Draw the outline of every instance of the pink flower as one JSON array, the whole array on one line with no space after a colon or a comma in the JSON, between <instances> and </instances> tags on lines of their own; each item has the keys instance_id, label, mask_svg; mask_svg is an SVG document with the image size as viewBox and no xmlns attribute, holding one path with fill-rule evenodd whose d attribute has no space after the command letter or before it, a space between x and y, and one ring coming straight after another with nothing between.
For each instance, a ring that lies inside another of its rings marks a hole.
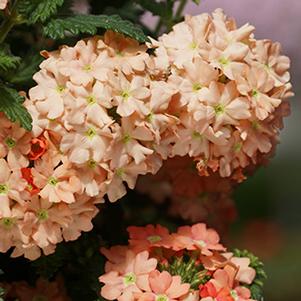
<instances>
[{"instance_id":1,"label":"pink flower","mask_svg":"<svg viewBox=\"0 0 301 301\"><path fill-rule=\"evenodd\" d=\"M231 297L231 292L229 288L223 288L219 290L214 286L212 282L208 282L203 286L201 287L200 291L201 301L232 301L234 300L232 296Z\"/></svg>"},{"instance_id":2,"label":"pink flower","mask_svg":"<svg viewBox=\"0 0 301 301\"><path fill-rule=\"evenodd\" d=\"M144 250L149 250L153 247L168 247L170 237L168 229L159 225L154 226L152 225L148 225L145 227L137 227L133 226L126 228L129 233L129 243L132 249L133 249L137 252Z\"/></svg>"},{"instance_id":3,"label":"pink flower","mask_svg":"<svg viewBox=\"0 0 301 301\"><path fill-rule=\"evenodd\" d=\"M219 243L219 236L215 230L211 229L207 229L205 224L200 223L194 225L191 227L187 226L179 227L177 233L175 237L176 240L179 245L179 249L200 250L202 254L209 256L212 255L212 251L221 251L226 249Z\"/></svg>"},{"instance_id":4,"label":"pink flower","mask_svg":"<svg viewBox=\"0 0 301 301\"><path fill-rule=\"evenodd\" d=\"M81 234L81 232L87 232L93 229L92 219L96 216L99 211L94 202L96 201L84 195L76 196L76 202L69 205L70 215L71 215L72 221L68 225L68 227L64 227L63 232L63 236L66 241L73 241L77 239Z\"/></svg>"},{"instance_id":5,"label":"pink flower","mask_svg":"<svg viewBox=\"0 0 301 301\"><path fill-rule=\"evenodd\" d=\"M112 271L100 277L99 281L105 284L101 291L101 295L105 298L109 300L127 301L134 300L134 293L140 292L140 289L144 289L144 290L149 288L148 279L150 273L156 269L157 263L156 259L149 259L149 255L147 251L142 252L136 255L132 251L127 251L126 256L123 267L123 270L118 272Z\"/></svg>"},{"instance_id":6,"label":"pink flower","mask_svg":"<svg viewBox=\"0 0 301 301\"><path fill-rule=\"evenodd\" d=\"M249 110L250 105L249 104L247 98L241 97L236 89L236 86L234 82L231 82L225 85L214 82L213 81L210 85L206 96L204 96L204 100L211 106L211 113L208 117L214 118L214 129L217 129L224 125L234 125L238 124L239 120L247 119L251 117L251 114Z\"/></svg>"},{"instance_id":7,"label":"pink flower","mask_svg":"<svg viewBox=\"0 0 301 301\"><path fill-rule=\"evenodd\" d=\"M27 157L28 153L29 155L31 144L30 145L31 135L18 125L16 124L7 124L3 123L5 124L1 124L0 137L0 158L3 158L7 156L7 161L11 169L18 169L22 167L26 167L29 161Z\"/></svg>"},{"instance_id":8,"label":"pink flower","mask_svg":"<svg viewBox=\"0 0 301 301\"><path fill-rule=\"evenodd\" d=\"M161 273L156 270L149 273L149 281L150 291L143 293L136 293L136 300L141 301L174 301L178 300L178 298L182 297L188 293L190 288L190 285L186 283L182 284L181 277L179 276L171 276L168 272L164 271Z\"/></svg>"},{"instance_id":9,"label":"pink flower","mask_svg":"<svg viewBox=\"0 0 301 301\"><path fill-rule=\"evenodd\" d=\"M120 116L125 117L132 115L135 112L143 116L148 114L148 111L144 104L144 100L150 96L150 91L147 87L148 84L146 79L142 77L138 76L134 76L132 80L128 80L122 72L118 72L118 77L112 76L110 80L110 85L112 86L114 99L113 104L117 106L117 112Z\"/></svg>"},{"instance_id":10,"label":"pink flower","mask_svg":"<svg viewBox=\"0 0 301 301\"><path fill-rule=\"evenodd\" d=\"M46 116L49 120L55 119L61 116L64 112L64 98L70 96L66 87L66 78L60 76L57 78L51 75L47 71L43 69L37 73L32 78L37 82L37 86L30 89L29 94L31 100L34 101L36 108L40 114Z\"/></svg>"},{"instance_id":11,"label":"pink flower","mask_svg":"<svg viewBox=\"0 0 301 301\"><path fill-rule=\"evenodd\" d=\"M279 99L272 97L271 89L275 88L274 87L274 80L270 79L268 74L266 70L262 68L251 68L247 74L246 79L240 79L238 83L238 89L242 94L247 96L250 98L252 106L258 119L263 120L269 116L281 103L281 99Z\"/></svg>"},{"instance_id":12,"label":"pink flower","mask_svg":"<svg viewBox=\"0 0 301 301\"><path fill-rule=\"evenodd\" d=\"M48 163L43 162L34 166L36 167L32 169L32 173L34 178L34 184L40 188L39 195L43 198L49 200L50 203L57 203L61 202L70 203L68 204L76 202L74 194L82 190L82 186L79 180L76 176L75 170L70 168L70 164L66 163L57 167L53 166Z\"/></svg>"},{"instance_id":13,"label":"pink flower","mask_svg":"<svg viewBox=\"0 0 301 301\"><path fill-rule=\"evenodd\" d=\"M122 72L127 75L130 75L136 72L139 73L144 71L149 58L148 54L146 53L146 49L147 49L145 45L141 45L136 41L134 40L112 31L107 31L104 35L104 41L98 45L98 49L106 49L109 54L109 58L106 60L112 69L123 71Z\"/></svg>"},{"instance_id":14,"label":"pink flower","mask_svg":"<svg viewBox=\"0 0 301 301\"><path fill-rule=\"evenodd\" d=\"M69 77L71 82L76 85L80 85L87 86L90 82L91 84L95 78L100 81L104 81L108 78L107 75L110 69L107 62L108 56L107 51L101 51L98 55L97 50L97 38L93 38L86 41L79 41L74 48L73 57L70 57L70 60L64 61L59 62L58 67L62 75Z\"/></svg>"},{"instance_id":15,"label":"pink flower","mask_svg":"<svg viewBox=\"0 0 301 301\"><path fill-rule=\"evenodd\" d=\"M68 207L65 203L56 204L54 205L48 201L40 198L36 196L32 198L31 202L28 205L28 209L24 216L24 224L22 230L27 236L31 236L32 238L40 248L45 248L50 245L54 245L62 241L62 228L66 228L71 222L71 212Z\"/></svg>"},{"instance_id":16,"label":"pink flower","mask_svg":"<svg viewBox=\"0 0 301 301\"><path fill-rule=\"evenodd\" d=\"M30 197L29 193L25 193L27 186L27 181L22 178L20 170L12 171L8 164L4 159L0 159L0 171L1 169L0 176L0 210L3 212L0 212L0 216L5 214L9 209L11 200L18 202L20 204L25 204L26 199Z\"/></svg>"}]
</instances>

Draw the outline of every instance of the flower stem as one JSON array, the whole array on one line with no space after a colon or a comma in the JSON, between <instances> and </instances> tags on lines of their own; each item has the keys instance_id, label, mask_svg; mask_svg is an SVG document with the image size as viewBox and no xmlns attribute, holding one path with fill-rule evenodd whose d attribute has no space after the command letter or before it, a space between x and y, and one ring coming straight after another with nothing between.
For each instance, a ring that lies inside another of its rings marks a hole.
<instances>
[{"instance_id":1,"label":"flower stem","mask_svg":"<svg viewBox=\"0 0 301 301\"><path fill-rule=\"evenodd\" d=\"M187 3L187 0L180 0L180 2L175 16L176 20L180 19L182 15L183 11L184 10Z\"/></svg>"},{"instance_id":2,"label":"flower stem","mask_svg":"<svg viewBox=\"0 0 301 301\"><path fill-rule=\"evenodd\" d=\"M16 0L13 5L13 6L9 15L5 18L0 27L0 43L3 43L11 29L17 24L20 24L20 16L18 15L17 8L19 0Z\"/></svg>"}]
</instances>

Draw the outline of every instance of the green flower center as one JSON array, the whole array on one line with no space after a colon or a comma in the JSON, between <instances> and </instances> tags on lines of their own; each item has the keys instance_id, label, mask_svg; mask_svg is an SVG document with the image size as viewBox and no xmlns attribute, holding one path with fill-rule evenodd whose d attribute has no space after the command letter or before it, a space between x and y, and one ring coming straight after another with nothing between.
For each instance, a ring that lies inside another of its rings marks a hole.
<instances>
[{"instance_id":1,"label":"green flower center","mask_svg":"<svg viewBox=\"0 0 301 301\"><path fill-rule=\"evenodd\" d=\"M258 121L253 121L251 125L254 130L258 130L260 127L260 125Z\"/></svg>"},{"instance_id":2,"label":"green flower center","mask_svg":"<svg viewBox=\"0 0 301 301\"><path fill-rule=\"evenodd\" d=\"M156 243L162 240L162 238L158 235L155 235L147 237L147 240L151 243Z\"/></svg>"},{"instance_id":3,"label":"green flower center","mask_svg":"<svg viewBox=\"0 0 301 301\"><path fill-rule=\"evenodd\" d=\"M93 139L97 134L95 129L94 128L90 128L86 131L85 135L90 139Z\"/></svg>"},{"instance_id":4,"label":"green flower center","mask_svg":"<svg viewBox=\"0 0 301 301\"><path fill-rule=\"evenodd\" d=\"M193 50L197 49L198 46L196 42L192 42L189 47L189 48Z\"/></svg>"},{"instance_id":5,"label":"green flower center","mask_svg":"<svg viewBox=\"0 0 301 301\"><path fill-rule=\"evenodd\" d=\"M158 295L155 300L158 301L167 301L170 299L165 295Z\"/></svg>"},{"instance_id":6,"label":"green flower center","mask_svg":"<svg viewBox=\"0 0 301 301\"><path fill-rule=\"evenodd\" d=\"M56 89L57 92L59 93L63 93L65 89L65 86L59 85L58 85Z\"/></svg>"},{"instance_id":7,"label":"green flower center","mask_svg":"<svg viewBox=\"0 0 301 301\"><path fill-rule=\"evenodd\" d=\"M58 179L57 179L54 177L50 177L48 180L48 184L50 184L52 186L56 186L58 183L59 182Z\"/></svg>"},{"instance_id":8,"label":"green flower center","mask_svg":"<svg viewBox=\"0 0 301 301\"><path fill-rule=\"evenodd\" d=\"M124 169L122 168L118 168L116 171L117 176L122 177L124 173Z\"/></svg>"},{"instance_id":9,"label":"green flower center","mask_svg":"<svg viewBox=\"0 0 301 301\"><path fill-rule=\"evenodd\" d=\"M39 220L40 221L44 221L48 219L49 215L47 210L46 209L42 209L37 212L37 217Z\"/></svg>"},{"instance_id":10,"label":"green flower center","mask_svg":"<svg viewBox=\"0 0 301 301\"><path fill-rule=\"evenodd\" d=\"M92 67L89 63L87 66L86 64L83 68L84 71L88 72L92 70Z\"/></svg>"},{"instance_id":11,"label":"green flower center","mask_svg":"<svg viewBox=\"0 0 301 301\"><path fill-rule=\"evenodd\" d=\"M254 97L258 97L259 96L259 92L257 90L253 89L251 94L253 98Z\"/></svg>"},{"instance_id":12,"label":"green flower center","mask_svg":"<svg viewBox=\"0 0 301 301\"><path fill-rule=\"evenodd\" d=\"M128 91L123 91L121 94L121 95L123 99L124 101L125 99L125 101L129 99L130 95L130 92Z\"/></svg>"},{"instance_id":13,"label":"green flower center","mask_svg":"<svg viewBox=\"0 0 301 301\"><path fill-rule=\"evenodd\" d=\"M125 56L124 55L124 53L122 51L118 50L115 51L116 56L121 57Z\"/></svg>"},{"instance_id":14,"label":"green flower center","mask_svg":"<svg viewBox=\"0 0 301 301\"><path fill-rule=\"evenodd\" d=\"M234 152L240 152L241 149L243 145L241 144L243 143L236 143L233 148L234 150Z\"/></svg>"},{"instance_id":15,"label":"green flower center","mask_svg":"<svg viewBox=\"0 0 301 301\"><path fill-rule=\"evenodd\" d=\"M8 193L9 189L9 187L5 184L0 184L0 195L6 195Z\"/></svg>"},{"instance_id":16,"label":"green flower center","mask_svg":"<svg viewBox=\"0 0 301 301\"><path fill-rule=\"evenodd\" d=\"M216 105L214 106L214 110L216 115L220 115L224 113L225 111L225 107L221 104Z\"/></svg>"},{"instance_id":17,"label":"green flower center","mask_svg":"<svg viewBox=\"0 0 301 301\"><path fill-rule=\"evenodd\" d=\"M149 122L151 122L153 119L154 114L152 112L150 113L146 116L146 120Z\"/></svg>"},{"instance_id":18,"label":"green flower center","mask_svg":"<svg viewBox=\"0 0 301 301\"><path fill-rule=\"evenodd\" d=\"M199 83L194 83L193 86L193 91L196 92L202 89L202 85Z\"/></svg>"},{"instance_id":19,"label":"green flower center","mask_svg":"<svg viewBox=\"0 0 301 301\"><path fill-rule=\"evenodd\" d=\"M202 240L199 240L195 242L197 243L197 244L203 248L207 246L206 242Z\"/></svg>"},{"instance_id":20,"label":"green flower center","mask_svg":"<svg viewBox=\"0 0 301 301\"><path fill-rule=\"evenodd\" d=\"M137 279L135 274L133 273L129 273L125 275L123 280L125 285L127 286L131 286L129 285L135 284L136 280Z\"/></svg>"},{"instance_id":21,"label":"green flower center","mask_svg":"<svg viewBox=\"0 0 301 301\"><path fill-rule=\"evenodd\" d=\"M11 149L15 147L16 145L16 141L13 139L9 137L7 138L6 138L5 142L9 149L10 148Z\"/></svg>"},{"instance_id":22,"label":"green flower center","mask_svg":"<svg viewBox=\"0 0 301 301\"><path fill-rule=\"evenodd\" d=\"M200 132L194 131L192 135L192 138L195 139L202 139L203 135L202 137L202 134L198 133Z\"/></svg>"},{"instance_id":23,"label":"green flower center","mask_svg":"<svg viewBox=\"0 0 301 301\"><path fill-rule=\"evenodd\" d=\"M12 218L7 217L2 219L2 224L6 229L10 229L15 223L15 220Z\"/></svg>"},{"instance_id":24,"label":"green flower center","mask_svg":"<svg viewBox=\"0 0 301 301\"><path fill-rule=\"evenodd\" d=\"M92 159L88 161L88 167L93 169L97 166L97 162L94 160Z\"/></svg>"},{"instance_id":25,"label":"green flower center","mask_svg":"<svg viewBox=\"0 0 301 301\"><path fill-rule=\"evenodd\" d=\"M231 293L231 295L235 301L238 300L238 295L236 291L235 290L231 290L230 295Z\"/></svg>"},{"instance_id":26,"label":"green flower center","mask_svg":"<svg viewBox=\"0 0 301 301\"><path fill-rule=\"evenodd\" d=\"M123 143L128 144L126 143L130 142L131 138L132 137L128 134L125 134L123 138Z\"/></svg>"},{"instance_id":27,"label":"green flower center","mask_svg":"<svg viewBox=\"0 0 301 301\"><path fill-rule=\"evenodd\" d=\"M91 105L95 104L97 102L96 98L92 95L91 95L86 98L88 99L86 99L88 104Z\"/></svg>"},{"instance_id":28,"label":"green flower center","mask_svg":"<svg viewBox=\"0 0 301 301\"><path fill-rule=\"evenodd\" d=\"M230 61L226 58L225 57L221 57L218 61L221 65L225 66L229 64Z\"/></svg>"}]
</instances>

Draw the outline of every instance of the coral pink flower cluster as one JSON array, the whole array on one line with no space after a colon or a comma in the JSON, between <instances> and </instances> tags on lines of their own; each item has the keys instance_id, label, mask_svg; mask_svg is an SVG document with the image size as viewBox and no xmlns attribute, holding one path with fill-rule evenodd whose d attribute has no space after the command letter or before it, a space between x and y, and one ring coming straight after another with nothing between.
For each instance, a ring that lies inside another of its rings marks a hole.
<instances>
[{"instance_id":1,"label":"coral pink flower cluster","mask_svg":"<svg viewBox=\"0 0 301 301\"><path fill-rule=\"evenodd\" d=\"M15 282L11 284L0 284L5 290L5 300L10 300L29 301L38 300L61 301L70 301L64 286L62 279L58 279L54 281L50 282L44 279L39 278L36 283L35 287L29 286L25 281L19 282Z\"/></svg>"},{"instance_id":2,"label":"coral pink flower cluster","mask_svg":"<svg viewBox=\"0 0 301 301\"><path fill-rule=\"evenodd\" d=\"M233 20L227 19L220 9L211 16L204 14L194 17L187 17L185 21L175 26L172 32L147 46L109 31L103 36L79 41L74 47L62 46L58 51L41 53L47 58L41 65L41 70L32 77L38 84L30 90L25 105L33 118L33 130L30 135L0 115L0 238L0 251L5 252L11 247L15 247L12 256L24 255L33 260L43 252L48 254L54 251L56 244L64 240L74 240L84 231L89 231L92 227L91 221L98 211L95 205L106 196L113 202L126 195L126 188L134 189L138 175L156 174L166 159L177 156L190 156L195 162L199 175L208 176L215 173L221 177L230 177L239 181L244 178L243 172L248 168L264 162L274 148L283 116L287 113L287 101L281 101L290 95L289 60L280 54L280 45L267 41L258 41L253 38L253 27L248 24L238 29Z\"/></svg>"},{"instance_id":3,"label":"coral pink flower cluster","mask_svg":"<svg viewBox=\"0 0 301 301\"><path fill-rule=\"evenodd\" d=\"M178 228L177 232L170 234L167 229L159 225L155 226L151 225L144 227L128 227L129 237L129 246L116 246L109 249L101 249L102 253L106 256L108 260L105 266L105 274L98 279L104 284L101 290L101 296L108 300L129 301L213 301L249 301L253 300L249 288L256 278L256 271L250 266L250 258L236 257L231 253L226 253L226 249L219 243L219 236L215 230L207 228L205 224L196 224L192 226L185 226Z\"/></svg>"},{"instance_id":4,"label":"coral pink flower cluster","mask_svg":"<svg viewBox=\"0 0 301 301\"><path fill-rule=\"evenodd\" d=\"M147 175L138 179L136 188L140 193L149 195L149 197L157 203L161 203L167 201L169 205L169 213L172 215L193 223L200 222L209 222L221 233L225 232L231 223L235 220L237 215L235 205L232 198L233 188L236 183L229 178L222 178L219 174L213 173L206 177L200 177L197 170L195 162L189 157L178 157L178 156L165 161L162 167L156 175Z\"/></svg>"}]
</instances>

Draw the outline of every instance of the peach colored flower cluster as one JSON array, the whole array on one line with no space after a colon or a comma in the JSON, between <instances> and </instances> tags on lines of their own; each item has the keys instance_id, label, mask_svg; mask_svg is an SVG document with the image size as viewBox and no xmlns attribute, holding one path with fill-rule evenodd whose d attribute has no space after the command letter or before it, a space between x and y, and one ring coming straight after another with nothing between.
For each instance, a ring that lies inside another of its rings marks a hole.
<instances>
[{"instance_id":1,"label":"peach colored flower cluster","mask_svg":"<svg viewBox=\"0 0 301 301\"><path fill-rule=\"evenodd\" d=\"M70 299L67 295L62 279L58 279L54 281L50 282L44 279L39 278L36 283L35 287L32 287L24 281L20 282L15 282L11 284L1 284L5 290L5 300L10 300L29 301L38 300L61 301L70 301Z\"/></svg>"},{"instance_id":2,"label":"peach colored flower cluster","mask_svg":"<svg viewBox=\"0 0 301 301\"><path fill-rule=\"evenodd\" d=\"M194 224L196 225L179 227L176 233L170 234L167 229L159 225L155 226L151 225L144 227L128 227L129 237L129 246L115 246L109 249L101 249L102 253L106 256L108 260L105 266L105 274L98 279L104 284L101 290L101 296L108 300L129 301L212 301L216 300L223 301L252 301L251 293L247 286L252 284L256 276L256 271L251 267L249 258L235 257L232 253L228 253L219 240L219 236L215 230L207 228L205 224Z\"/></svg>"},{"instance_id":3,"label":"peach colored flower cluster","mask_svg":"<svg viewBox=\"0 0 301 301\"><path fill-rule=\"evenodd\" d=\"M152 41L152 47L156 48L155 68L159 71L166 70L168 77L167 83L172 88L176 89L177 93L172 102L172 108L168 112L178 117L180 121L164 137L162 143L164 147L164 153L182 156L187 154L197 160L197 167L201 175L206 175L208 170L217 171L223 177L233 176L239 180L243 179L243 172L247 166L260 163L261 157L270 154L277 142L279 131L279 114L282 118L285 111L283 107L287 106L285 99L292 95L291 91L290 76L288 71L290 64L289 58L280 54L280 43L274 43L268 40L256 40L253 35L254 27L248 24L238 28L234 20L226 17L221 9L217 9L212 15L204 14L193 17L187 16L184 22L176 25L170 34L165 34L156 41Z\"/></svg>"},{"instance_id":4,"label":"peach colored flower cluster","mask_svg":"<svg viewBox=\"0 0 301 301\"><path fill-rule=\"evenodd\" d=\"M0 234L0 252L5 252L14 247L11 257L23 255L32 261L41 255L41 248L46 255L54 252L56 244L64 240L76 240L80 235L81 231L88 231L92 229L91 221L98 211L96 204L99 199L89 197L83 193L83 185L73 169L56 147L57 143L55 138L52 134L45 131L39 136L35 137L10 121L0 112Z\"/></svg>"}]
</instances>

